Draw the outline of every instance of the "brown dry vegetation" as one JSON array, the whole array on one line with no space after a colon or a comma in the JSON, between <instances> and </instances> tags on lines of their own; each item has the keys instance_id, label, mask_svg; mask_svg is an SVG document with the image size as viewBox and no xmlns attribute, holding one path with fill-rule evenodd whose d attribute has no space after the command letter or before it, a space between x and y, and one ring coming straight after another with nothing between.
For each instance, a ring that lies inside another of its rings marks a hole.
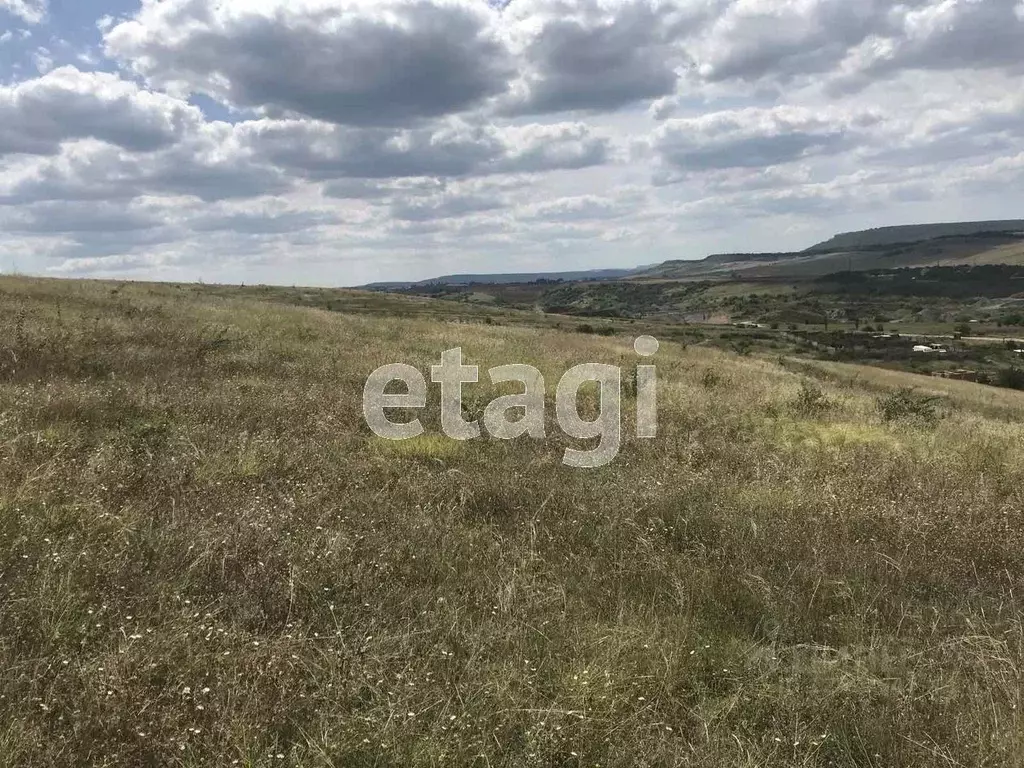
<instances>
[{"instance_id":1,"label":"brown dry vegetation","mask_svg":"<svg viewBox=\"0 0 1024 768\"><path fill-rule=\"evenodd\" d=\"M1018 766L1024 763L1022 580L1024 573L1024 396L949 382L939 422L882 422L875 401L881 391L917 380L898 373L792 369L791 363L662 344L660 438L627 444L616 462L600 470L572 470L559 464L565 441L554 424L547 441L453 443L438 437L434 387L425 436L402 444L379 441L362 424L360 398L366 375L381 363L409 362L424 371L454 345L474 364L534 363L545 372L550 393L565 368L584 361L636 364L629 337L600 338L520 326L455 324L436 319L290 307L268 295L237 298L227 289L3 279L0 286L0 764L128 766ZM484 384L468 390L467 410L476 414L495 393ZM809 374L820 378L821 398L801 385Z\"/></svg>"}]
</instances>

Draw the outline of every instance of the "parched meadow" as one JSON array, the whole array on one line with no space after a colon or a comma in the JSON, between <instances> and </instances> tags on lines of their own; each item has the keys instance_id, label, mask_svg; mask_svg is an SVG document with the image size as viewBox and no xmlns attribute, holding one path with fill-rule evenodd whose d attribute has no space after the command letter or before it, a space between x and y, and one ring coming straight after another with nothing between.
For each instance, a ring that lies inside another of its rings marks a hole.
<instances>
[{"instance_id":1,"label":"parched meadow","mask_svg":"<svg viewBox=\"0 0 1024 768\"><path fill-rule=\"evenodd\" d=\"M623 451L608 467L583 471L561 465L564 438L549 407L548 439L450 441L437 427L437 390L431 386L423 436L399 443L376 438L363 422L360 404L366 376L381 365L403 360L426 372L444 349L460 346L472 364L529 363L543 371L551 400L560 374L581 361L636 366L632 335L588 336L548 318L498 311L471 317L447 304L342 292L321 308L300 306L292 292L216 287L0 279L0 764L12 766L864 766L1012 766L1024 764L1024 393L867 368L769 356L741 356L666 340L650 362L659 366L659 438L633 439L629 387L624 393ZM483 382L464 391L466 417L476 417L500 389Z\"/></svg>"}]
</instances>

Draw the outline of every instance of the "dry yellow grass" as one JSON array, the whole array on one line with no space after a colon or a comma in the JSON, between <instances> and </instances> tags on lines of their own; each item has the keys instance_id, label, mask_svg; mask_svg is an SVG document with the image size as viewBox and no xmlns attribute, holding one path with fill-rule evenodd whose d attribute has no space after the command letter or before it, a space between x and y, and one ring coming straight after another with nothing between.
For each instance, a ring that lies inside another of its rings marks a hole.
<instances>
[{"instance_id":1,"label":"dry yellow grass","mask_svg":"<svg viewBox=\"0 0 1024 768\"><path fill-rule=\"evenodd\" d=\"M986 264L1024 264L1024 243L1018 242L1004 245L982 252L963 260L962 263L966 263L979 265Z\"/></svg>"},{"instance_id":2,"label":"dry yellow grass","mask_svg":"<svg viewBox=\"0 0 1024 768\"><path fill-rule=\"evenodd\" d=\"M1022 578L1024 571L1024 397L1017 393L864 368L751 358L662 343L660 437L654 441L628 440L616 462L598 471L571 470L559 462L567 441L552 420L548 441L446 443L439 435L435 387L424 420L429 434L407 444L383 444L362 424L360 399L366 375L382 363L407 362L426 372L447 347L461 346L471 364L533 363L546 375L549 396L562 372L578 361L636 364L629 337L601 338L526 326L529 316L508 317L512 325L452 323L452 317L402 316L400 300L336 293L337 313L286 305L305 301L288 291L0 279L0 765L204 766L1017 766L1024 764ZM944 395L939 422L881 421L876 398L909 382ZM477 412L495 391L467 388L466 409Z\"/></svg>"}]
</instances>

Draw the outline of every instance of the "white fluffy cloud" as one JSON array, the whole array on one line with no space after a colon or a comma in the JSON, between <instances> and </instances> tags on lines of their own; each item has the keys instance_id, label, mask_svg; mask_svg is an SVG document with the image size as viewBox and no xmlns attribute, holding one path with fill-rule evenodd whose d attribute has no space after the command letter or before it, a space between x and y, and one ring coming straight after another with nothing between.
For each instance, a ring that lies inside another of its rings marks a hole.
<instances>
[{"instance_id":1,"label":"white fluffy cloud","mask_svg":"<svg viewBox=\"0 0 1024 768\"><path fill-rule=\"evenodd\" d=\"M1024 26L1014 8L1015 0L913 0L904 3L891 0L738 0L722 4L723 10L692 43L698 77L715 82L734 80L792 82L825 75L839 77L851 85L862 85L873 78L909 69L953 70L1004 67L1019 70L1022 64L1020 49Z\"/></svg>"},{"instance_id":2,"label":"white fluffy cloud","mask_svg":"<svg viewBox=\"0 0 1024 768\"><path fill-rule=\"evenodd\" d=\"M67 66L51 71L39 78L0 88L0 155L20 153L45 155L56 153L63 142L74 139L93 138L130 150L146 152L174 144L202 123L201 111L166 95L147 91L110 73L79 71L76 67Z\"/></svg>"},{"instance_id":3,"label":"white fluffy cloud","mask_svg":"<svg viewBox=\"0 0 1024 768\"><path fill-rule=\"evenodd\" d=\"M391 214L394 219L401 222L408 221L412 222L462 218L473 214L498 210L504 206L502 198L492 195L465 193L447 193L427 198L397 199L391 206Z\"/></svg>"},{"instance_id":4,"label":"white fluffy cloud","mask_svg":"<svg viewBox=\"0 0 1024 768\"><path fill-rule=\"evenodd\" d=\"M154 85L184 94L202 92L231 104L273 114L295 114L347 125L391 125L463 111L505 91L514 66L493 22L494 12L478 0L223 0L216 3L191 0L145 0L136 18L113 27L105 36L107 53Z\"/></svg>"},{"instance_id":5,"label":"white fluffy cloud","mask_svg":"<svg viewBox=\"0 0 1024 768\"><path fill-rule=\"evenodd\" d=\"M1008 218L1020 216L1024 147L1024 99L1020 94L1024 9L1019 0L449 0L144 0L129 16L97 18L92 38L65 39L64 7L35 0L0 0L0 16L21 25L4 34L0 72L0 270L17 254L20 269L67 274L141 274L156 277L346 283L443 273L622 265L705 254L707 250L801 247L836 230L939 218Z\"/></svg>"},{"instance_id":6,"label":"white fluffy cloud","mask_svg":"<svg viewBox=\"0 0 1024 768\"><path fill-rule=\"evenodd\" d=\"M577 196L561 198L525 207L522 214L526 219L553 222L596 221L605 221L627 215L629 200L615 200L595 195L581 195Z\"/></svg>"},{"instance_id":7,"label":"white fluffy cloud","mask_svg":"<svg viewBox=\"0 0 1024 768\"><path fill-rule=\"evenodd\" d=\"M786 106L766 109L751 108L711 113L693 118L667 120L653 132L650 143L660 162L662 175L667 181L674 172L683 176L731 168L753 168L764 169L821 155L838 153L860 143L866 130L882 121L878 114L847 115L828 109L813 109Z\"/></svg>"},{"instance_id":8,"label":"white fluffy cloud","mask_svg":"<svg viewBox=\"0 0 1024 768\"><path fill-rule=\"evenodd\" d=\"M357 178L376 179L415 177L456 177L504 173L539 172L601 164L608 158L608 140L580 123L524 126L504 128L452 120L421 128L351 128L311 120L261 120L238 124L239 139L257 156L299 175L313 179Z\"/></svg>"},{"instance_id":9,"label":"white fluffy cloud","mask_svg":"<svg viewBox=\"0 0 1024 768\"><path fill-rule=\"evenodd\" d=\"M5 11L11 15L20 19L29 24L37 24L42 22L47 16L48 3L47 0L0 0L0 11Z\"/></svg>"},{"instance_id":10,"label":"white fluffy cloud","mask_svg":"<svg viewBox=\"0 0 1024 768\"><path fill-rule=\"evenodd\" d=\"M680 71L690 63L682 44L687 32L705 20L707 7L668 0L626 1L589 0L585 2L567 2L563 0L520 0L509 5L504 19L520 65L520 76L504 109L511 112L540 113L574 110L602 111L614 109L674 93Z\"/></svg>"}]
</instances>

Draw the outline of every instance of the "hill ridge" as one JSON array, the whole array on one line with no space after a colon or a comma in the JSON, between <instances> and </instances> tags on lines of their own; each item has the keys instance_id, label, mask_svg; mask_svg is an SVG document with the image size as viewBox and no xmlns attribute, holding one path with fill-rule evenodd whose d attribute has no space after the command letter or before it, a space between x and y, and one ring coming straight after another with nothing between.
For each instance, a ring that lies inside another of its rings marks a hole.
<instances>
[{"instance_id":1,"label":"hill ridge","mask_svg":"<svg viewBox=\"0 0 1024 768\"><path fill-rule=\"evenodd\" d=\"M1024 235L1024 219L1011 220L968 221L964 222L943 222L927 224L897 225L840 233L827 240L810 247L804 253L820 252L826 250L904 244L953 236L973 236L987 234L1019 233Z\"/></svg>"}]
</instances>

